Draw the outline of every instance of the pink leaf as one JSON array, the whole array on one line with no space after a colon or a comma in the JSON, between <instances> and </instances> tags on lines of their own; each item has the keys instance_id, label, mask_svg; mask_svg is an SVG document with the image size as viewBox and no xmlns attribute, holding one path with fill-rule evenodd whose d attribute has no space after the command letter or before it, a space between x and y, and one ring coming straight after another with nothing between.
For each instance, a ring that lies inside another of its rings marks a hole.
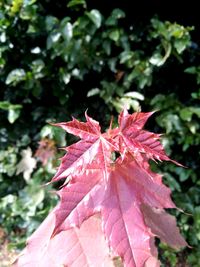
<instances>
[{"instance_id":1,"label":"pink leaf","mask_svg":"<svg viewBox=\"0 0 200 267\"><path fill-rule=\"evenodd\" d=\"M142 130L143 127L148 118L153 114L153 112L145 113L134 113L131 115L128 114L126 110L121 113L119 117L120 135L120 147L129 151L137 158L137 154L140 153L144 154L150 159L162 161L160 160L164 160L171 161L180 166L182 165L170 159L166 154L163 147L160 142L160 134L157 134Z\"/></svg>"},{"instance_id":2,"label":"pink leaf","mask_svg":"<svg viewBox=\"0 0 200 267\"><path fill-rule=\"evenodd\" d=\"M157 259L157 250L154 244L154 235L158 236L163 241L174 247L179 247L188 245L181 236L176 226L175 219L164 211L165 208L177 208L171 199L171 191L162 182L162 176L151 171L149 164L149 159L160 160L170 160L166 154L159 140L160 135L141 130L151 113L135 113L131 115L125 110L119 115L119 128L113 129L109 128L108 132L101 134L99 123L92 119L86 113L86 122L82 123L73 118L72 122L56 124L69 132L83 139L66 148L67 153L63 158L57 173L52 181L67 178L68 184L64 184L62 189L57 193L60 197L60 202L29 240L24 256L22 255L17 262L17 267L28 265L42 267L47 266L54 267L62 265L66 266L113 266L109 256L110 252L115 256L120 256L125 267L157 267L161 264ZM102 229L98 220L94 219L95 213L100 215ZM112 158L112 152L120 154L114 161ZM94 237L98 237L94 243ZM105 244L110 245L108 249ZM96 254L97 257L91 256Z\"/></svg>"},{"instance_id":3,"label":"pink leaf","mask_svg":"<svg viewBox=\"0 0 200 267\"><path fill-rule=\"evenodd\" d=\"M92 119L86 114L86 118L87 122L79 122L77 119L73 118L73 120L69 122L65 123L65 122L54 124L53 125L63 128L67 132L80 137L82 139L95 139L101 134L101 130L98 122Z\"/></svg>"},{"instance_id":4,"label":"pink leaf","mask_svg":"<svg viewBox=\"0 0 200 267\"><path fill-rule=\"evenodd\" d=\"M99 206L101 202L104 192L101 186L102 181L101 177L98 172L99 171L91 170L83 176L74 177L73 182L62 188L58 193L60 197L60 202L57 209L54 211L56 218L55 224L54 226L54 230L52 234L55 235L61 231L69 229L71 226L75 226L80 227L83 221L88 218L93 214L100 211Z\"/></svg>"},{"instance_id":5,"label":"pink leaf","mask_svg":"<svg viewBox=\"0 0 200 267\"><path fill-rule=\"evenodd\" d=\"M175 207L170 197L170 190L162 184L160 175L152 173L147 169L142 168L133 160L125 165L116 164L115 168L109 172L108 182L105 188L104 180L100 178L98 171L91 170L86 174L81 177L74 179L74 183L70 184L62 189L60 193L61 201L59 208L55 213L57 218L55 226L54 234L67 230L70 226L80 226L85 219L97 212L101 212L103 225L103 230L114 253L122 257L126 266L132 266L134 267L143 266L147 259L153 256L151 240L152 236L151 232L144 222L142 213L139 206L143 203L147 203L160 208L164 208ZM85 192L83 188L88 188ZM67 216L61 215L68 214Z\"/></svg>"},{"instance_id":6,"label":"pink leaf","mask_svg":"<svg viewBox=\"0 0 200 267\"><path fill-rule=\"evenodd\" d=\"M106 134L101 134L100 129L99 123L92 119L86 114L87 122L84 123L74 119L71 122L54 124L54 125L62 128L68 132L78 136L84 140L82 140L66 148L67 154L61 159L62 161L57 173L52 180L53 181L59 180L63 178L67 178L71 174L77 174L84 171L87 167L93 163L100 168L103 168L105 171L105 180L107 175L107 170L111 161L110 156L113 151L118 149L115 140L113 140Z\"/></svg>"},{"instance_id":7,"label":"pink leaf","mask_svg":"<svg viewBox=\"0 0 200 267\"><path fill-rule=\"evenodd\" d=\"M98 215L91 217L82 224L80 229L76 228L72 228L66 231L61 232L51 239L52 227L54 224L55 218L51 214L29 240L26 249L22 252L20 257L13 265L13 267L25 266L30 267L51 267L70 266L74 267L87 266L93 266L94 262L98 266L114 267L114 265L107 245L105 241L103 233L101 229L101 222Z\"/></svg>"},{"instance_id":8,"label":"pink leaf","mask_svg":"<svg viewBox=\"0 0 200 267\"><path fill-rule=\"evenodd\" d=\"M156 259L158 258L152 257L148 259L145 263L144 267L159 267L160 266L160 262Z\"/></svg>"},{"instance_id":9,"label":"pink leaf","mask_svg":"<svg viewBox=\"0 0 200 267\"><path fill-rule=\"evenodd\" d=\"M118 122L119 122L120 127L122 131L125 129L127 129L126 130L131 128L134 126L135 129L140 130L143 128L146 122L150 116L154 114L154 112L149 112L145 113L141 112L136 112L132 114L129 114L127 110L125 109L120 113Z\"/></svg>"},{"instance_id":10,"label":"pink leaf","mask_svg":"<svg viewBox=\"0 0 200 267\"><path fill-rule=\"evenodd\" d=\"M175 218L171 215L166 213L163 209L158 209L151 207L147 205L142 205L142 211L146 225L151 229L152 233L159 237L161 241L166 243L171 247L178 249L182 247L184 247L188 245L187 243L181 235L177 226L176 227L176 222Z\"/></svg>"}]
</instances>

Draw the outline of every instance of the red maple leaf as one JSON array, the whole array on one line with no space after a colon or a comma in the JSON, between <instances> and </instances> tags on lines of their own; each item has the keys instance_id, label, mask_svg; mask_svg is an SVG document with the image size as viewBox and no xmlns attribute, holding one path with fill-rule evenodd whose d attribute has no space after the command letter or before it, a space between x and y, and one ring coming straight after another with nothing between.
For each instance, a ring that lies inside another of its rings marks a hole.
<instances>
[{"instance_id":1,"label":"red maple leaf","mask_svg":"<svg viewBox=\"0 0 200 267\"><path fill-rule=\"evenodd\" d=\"M117 144L110 134L106 133L102 134L101 129L98 122L89 117L86 113L86 122L80 122L73 118L71 122L63 123L53 124L62 128L68 132L77 136L81 138L82 140L66 148L67 153L62 159L62 161L57 173L56 174L53 179L53 181L68 177L71 173L72 175L79 174L85 172L91 165L94 169L94 165L99 169L104 169L106 175L107 171L110 167L111 160L110 160L112 151L118 150Z\"/></svg>"},{"instance_id":2,"label":"red maple leaf","mask_svg":"<svg viewBox=\"0 0 200 267\"><path fill-rule=\"evenodd\" d=\"M48 260L49 255L55 264L50 266L56 266L57 262L65 266L108 266L112 264L111 260L105 265L102 257L101 263L94 258L86 263L75 260L76 253L87 255L88 251L83 247L84 252L74 250L78 242L72 241L66 248L62 242L64 234L67 239L73 231L82 233L82 226L96 214L101 217L102 233L97 225L97 235L104 235L107 242L99 249L109 254L106 245L108 243L110 255L121 257L124 266L133 267L158 267L160 262L156 259L157 252L154 242L155 235L176 249L188 245L180 234L174 218L165 212L164 208L176 208L170 197L171 190L163 184L161 175L152 172L148 163L149 159L160 160L170 160L159 141L160 135L143 130L143 126L152 113L134 113L130 116L125 109L119 116L119 127L113 130L109 129L107 133L101 134L99 124L87 115L85 124L74 119L70 122L57 124L68 132L81 137L80 141L66 148L67 153L62 159L61 165L52 181L68 178L69 183L58 192L61 201L30 239L24 254L20 257L14 266L24 266L23 262L32 263L31 259L37 260L37 266L45 266L39 263L39 259ZM66 252L67 256L58 261L53 251L62 255ZM112 158L112 152L116 152L120 155L114 162ZM88 225L85 230L85 236L90 235ZM98 247L98 242L92 246Z\"/></svg>"}]
</instances>

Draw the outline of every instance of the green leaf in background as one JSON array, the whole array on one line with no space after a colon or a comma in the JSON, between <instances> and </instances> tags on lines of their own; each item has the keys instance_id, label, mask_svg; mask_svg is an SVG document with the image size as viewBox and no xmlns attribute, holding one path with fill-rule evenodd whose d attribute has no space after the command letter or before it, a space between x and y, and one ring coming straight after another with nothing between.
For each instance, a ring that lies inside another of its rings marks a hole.
<instances>
[{"instance_id":1,"label":"green leaf in background","mask_svg":"<svg viewBox=\"0 0 200 267\"><path fill-rule=\"evenodd\" d=\"M132 59L133 59L134 53L133 51L125 51L121 53L120 56L120 64L123 64Z\"/></svg>"},{"instance_id":2,"label":"green leaf in background","mask_svg":"<svg viewBox=\"0 0 200 267\"><path fill-rule=\"evenodd\" d=\"M23 20L31 20L35 17L37 16L37 6L35 5L31 5L34 3L29 3L31 4L25 5L23 6L20 13L20 18Z\"/></svg>"},{"instance_id":3,"label":"green leaf in background","mask_svg":"<svg viewBox=\"0 0 200 267\"><path fill-rule=\"evenodd\" d=\"M49 15L50 16L46 16L45 19L45 23L46 29L48 32L52 31L55 26L59 23L59 21L56 17Z\"/></svg>"},{"instance_id":4,"label":"green leaf in background","mask_svg":"<svg viewBox=\"0 0 200 267\"><path fill-rule=\"evenodd\" d=\"M5 110L9 111L8 112L8 117L7 117L9 122L12 124L13 123L19 118L22 107L22 105L18 105L12 104L7 101L1 101L0 104L0 109Z\"/></svg>"},{"instance_id":5,"label":"green leaf in background","mask_svg":"<svg viewBox=\"0 0 200 267\"><path fill-rule=\"evenodd\" d=\"M185 72L191 74L196 74L197 70L197 68L193 66L191 67L189 67L185 69Z\"/></svg>"},{"instance_id":6,"label":"green leaf in background","mask_svg":"<svg viewBox=\"0 0 200 267\"><path fill-rule=\"evenodd\" d=\"M91 11L86 13L87 15L96 26L98 29L101 25L102 21L102 16L100 12L98 10L94 9L92 10Z\"/></svg>"},{"instance_id":7,"label":"green leaf in background","mask_svg":"<svg viewBox=\"0 0 200 267\"><path fill-rule=\"evenodd\" d=\"M98 95L100 93L100 89L98 88L95 88L91 89L89 92L88 90L87 97L95 96L93 95Z\"/></svg>"},{"instance_id":8,"label":"green leaf in background","mask_svg":"<svg viewBox=\"0 0 200 267\"><path fill-rule=\"evenodd\" d=\"M163 58L160 53L156 52L157 53L154 53L150 59L149 58L149 62L153 65L158 66L160 66L164 64L163 59Z\"/></svg>"},{"instance_id":9,"label":"green leaf in background","mask_svg":"<svg viewBox=\"0 0 200 267\"><path fill-rule=\"evenodd\" d=\"M193 114L194 114L198 117L200 118L200 107L186 107L188 108L184 108L180 110L180 117L184 120L190 122L192 118Z\"/></svg>"},{"instance_id":10,"label":"green leaf in background","mask_svg":"<svg viewBox=\"0 0 200 267\"><path fill-rule=\"evenodd\" d=\"M84 0L73 0L69 1L69 3L67 5L67 7L71 7L84 6L82 7L86 8L86 1Z\"/></svg>"},{"instance_id":11,"label":"green leaf in background","mask_svg":"<svg viewBox=\"0 0 200 267\"><path fill-rule=\"evenodd\" d=\"M114 26L116 25L118 20L125 17L125 12L123 10L119 9L114 9L111 14L107 19L105 23L106 25L110 26Z\"/></svg>"},{"instance_id":12,"label":"green leaf in background","mask_svg":"<svg viewBox=\"0 0 200 267\"><path fill-rule=\"evenodd\" d=\"M20 115L21 110L19 109L11 109L13 108L9 109L8 114L8 120L11 124L15 122Z\"/></svg>"},{"instance_id":13,"label":"green leaf in background","mask_svg":"<svg viewBox=\"0 0 200 267\"><path fill-rule=\"evenodd\" d=\"M23 4L23 0L13 0L12 3L11 11L10 9L12 15L14 15L19 12Z\"/></svg>"},{"instance_id":14,"label":"green leaf in background","mask_svg":"<svg viewBox=\"0 0 200 267\"><path fill-rule=\"evenodd\" d=\"M116 42L118 41L120 37L120 33L118 29L114 29L116 30L112 30L109 34L110 39Z\"/></svg>"},{"instance_id":15,"label":"green leaf in background","mask_svg":"<svg viewBox=\"0 0 200 267\"><path fill-rule=\"evenodd\" d=\"M5 82L8 86L10 84L15 85L22 81L26 79L26 74L24 70L25 69L14 69L16 70L12 70L8 75Z\"/></svg>"}]
</instances>

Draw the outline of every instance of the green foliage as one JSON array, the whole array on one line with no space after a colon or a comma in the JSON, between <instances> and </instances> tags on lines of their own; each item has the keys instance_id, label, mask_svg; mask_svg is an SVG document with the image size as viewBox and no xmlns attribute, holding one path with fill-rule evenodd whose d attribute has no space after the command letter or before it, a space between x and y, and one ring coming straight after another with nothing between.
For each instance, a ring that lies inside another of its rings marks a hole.
<instances>
[{"instance_id":1,"label":"green foliage","mask_svg":"<svg viewBox=\"0 0 200 267\"><path fill-rule=\"evenodd\" d=\"M5 110L9 111L8 112L8 114L7 118L10 123L14 123L16 119L20 116L20 111L22 107L22 105L15 105L11 104L7 101L0 101L0 109Z\"/></svg>"},{"instance_id":2,"label":"green foliage","mask_svg":"<svg viewBox=\"0 0 200 267\"><path fill-rule=\"evenodd\" d=\"M192 35L196 30L192 27L186 27L178 22L168 21L150 14L151 19L137 21L129 10L129 5L125 10L113 7L107 9L89 1L75 0L61 3L57 2L28 0L1 0L0 5L0 144L0 197L0 223L12 237L18 236L20 240L31 233L53 205L56 196L44 193L49 189L39 188L39 184L43 184L52 177L57 163L54 156L50 157L46 166L41 165L41 159L36 157L37 143L45 138L54 142L56 148L65 145L65 136L47 123L69 120L71 114L79 118L88 107L90 112L96 115L96 119L105 124L110 118L109 114L114 114L125 105L132 110L159 110L155 117L160 129L155 129L153 119L149 125L152 130L166 133L162 140L170 156L188 167L184 169L172 165L156 166L164 175L164 180L172 189L175 202L186 212L192 214L177 213L179 224L187 240L193 248L176 253L161 246L164 261L168 262L171 257L171 266L175 266L182 254L192 266L198 266L198 253L200 246L199 176L199 149L200 140L199 127L200 109L199 105L200 89L199 45ZM30 147L32 152L31 159L37 159L36 166L32 170L30 179L25 180L23 171L18 174L19 163L23 159L22 151Z\"/></svg>"}]
</instances>

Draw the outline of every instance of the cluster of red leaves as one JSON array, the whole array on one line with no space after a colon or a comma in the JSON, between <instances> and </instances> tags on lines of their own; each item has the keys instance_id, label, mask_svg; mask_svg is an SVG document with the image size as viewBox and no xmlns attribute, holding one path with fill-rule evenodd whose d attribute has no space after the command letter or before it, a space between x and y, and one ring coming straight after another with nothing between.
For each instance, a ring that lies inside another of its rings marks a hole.
<instances>
[{"instance_id":1,"label":"cluster of red leaves","mask_svg":"<svg viewBox=\"0 0 200 267\"><path fill-rule=\"evenodd\" d=\"M86 115L86 122L80 122L74 118L71 122L55 124L68 132L80 137L80 141L66 148L67 153L62 159L60 167L52 181L67 179L62 188L58 193L60 197L60 202L38 229L29 239L25 250L16 262L15 266L45 267L66 266L74 267L87 266L114 266L113 258L119 256L126 267L147 267L160 266L157 257L157 250L154 244L155 235L173 248L179 248L187 245L177 228L175 218L165 212L164 208L176 208L170 197L171 190L163 184L161 175L155 173L150 170L149 160L161 161L165 160L170 161L159 140L160 135L143 130L144 125L152 113L137 113L129 114L125 109L119 116L119 128L109 129L106 133L102 133L98 122ZM113 154L119 155L114 161Z\"/></svg>"}]
</instances>

